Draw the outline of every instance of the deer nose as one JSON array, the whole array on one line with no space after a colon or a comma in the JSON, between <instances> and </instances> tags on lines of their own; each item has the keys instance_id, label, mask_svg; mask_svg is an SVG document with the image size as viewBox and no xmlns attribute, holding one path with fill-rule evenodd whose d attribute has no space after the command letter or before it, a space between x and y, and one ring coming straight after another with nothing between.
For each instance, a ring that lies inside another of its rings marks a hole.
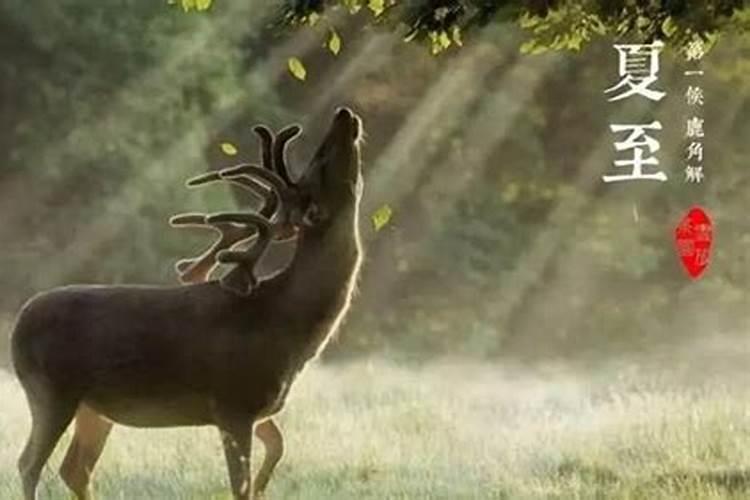
<instances>
[{"instance_id":1,"label":"deer nose","mask_svg":"<svg viewBox=\"0 0 750 500\"><path fill-rule=\"evenodd\" d=\"M355 115L354 114L348 107L338 107L335 115L336 119L344 119L353 120Z\"/></svg>"}]
</instances>

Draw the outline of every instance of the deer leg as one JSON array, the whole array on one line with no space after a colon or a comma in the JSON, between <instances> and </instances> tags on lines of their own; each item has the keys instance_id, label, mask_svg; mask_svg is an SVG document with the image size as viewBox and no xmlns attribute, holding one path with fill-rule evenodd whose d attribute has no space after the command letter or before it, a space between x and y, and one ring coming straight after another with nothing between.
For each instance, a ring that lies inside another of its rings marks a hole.
<instances>
[{"instance_id":1,"label":"deer leg","mask_svg":"<svg viewBox=\"0 0 750 500\"><path fill-rule=\"evenodd\" d=\"M75 434L68 448L66 455L60 468L60 475L66 484L79 500L89 500L91 496L89 486L93 470L101 454L113 424L109 421L103 418L88 406L81 404L78 408L75 419Z\"/></svg>"},{"instance_id":2,"label":"deer leg","mask_svg":"<svg viewBox=\"0 0 750 500\"><path fill-rule=\"evenodd\" d=\"M282 433L278 425L272 418L269 418L257 424L255 428L255 435L263 442L265 449L265 455L261 467L254 480L254 489L253 493L255 498L261 497L268 483L274 469L282 457L284 452L284 442Z\"/></svg>"},{"instance_id":3,"label":"deer leg","mask_svg":"<svg viewBox=\"0 0 750 500\"><path fill-rule=\"evenodd\" d=\"M252 489L252 478L250 472L250 467L252 432L252 418L236 416L222 418L217 424L222 435L222 442L228 469L231 488L235 500L249 500Z\"/></svg>"},{"instance_id":4,"label":"deer leg","mask_svg":"<svg viewBox=\"0 0 750 500\"><path fill-rule=\"evenodd\" d=\"M31 411L32 423L30 435L18 463L18 467L22 482L23 493L25 500L36 500L36 491L42 470L59 439L72 419L78 402L74 399L56 395L53 391L44 391L40 394L30 391L25 386Z\"/></svg>"}]
</instances>

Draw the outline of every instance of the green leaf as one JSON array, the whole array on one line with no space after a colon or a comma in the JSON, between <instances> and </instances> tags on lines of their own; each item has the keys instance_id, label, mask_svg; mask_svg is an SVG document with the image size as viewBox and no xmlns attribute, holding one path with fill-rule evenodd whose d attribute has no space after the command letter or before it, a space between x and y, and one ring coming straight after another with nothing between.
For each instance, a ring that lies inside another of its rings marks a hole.
<instances>
[{"instance_id":1,"label":"green leaf","mask_svg":"<svg viewBox=\"0 0 750 500\"><path fill-rule=\"evenodd\" d=\"M355 14L361 9L362 5L359 0L342 0L343 5L347 8L350 13L351 14Z\"/></svg>"},{"instance_id":2,"label":"green leaf","mask_svg":"<svg viewBox=\"0 0 750 500\"><path fill-rule=\"evenodd\" d=\"M320 16L319 14L315 12L311 12L306 18L307 22L310 26L315 26L318 22L320 20Z\"/></svg>"},{"instance_id":3,"label":"green leaf","mask_svg":"<svg viewBox=\"0 0 750 500\"><path fill-rule=\"evenodd\" d=\"M305 67L299 58L295 57L290 57L288 60L288 68L291 74L296 78L302 81L306 79L307 72Z\"/></svg>"},{"instance_id":4,"label":"green leaf","mask_svg":"<svg viewBox=\"0 0 750 500\"><path fill-rule=\"evenodd\" d=\"M192 10L203 11L208 10L211 6L213 0L181 0L180 4L185 12Z\"/></svg>"},{"instance_id":5,"label":"green leaf","mask_svg":"<svg viewBox=\"0 0 750 500\"><path fill-rule=\"evenodd\" d=\"M463 45L463 42L461 32L461 30L459 26L453 26L452 31L452 39L455 44L460 47L464 46Z\"/></svg>"},{"instance_id":6,"label":"green leaf","mask_svg":"<svg viewBox=\"0 0 750 500\"><path fill-rule=\"evenodd\" d=\"M225 142L220 144L220 147L223 153L229 156L235 156L238 152L236 146L229 142Z\"/></svg>"},{"instance_id":7,"label":"green leaf","mask_svg":"<svg viewBox=\"0 0 750 500\"><path fill-rule=\"evenodd\" d=\"M520 53L525 54L535 55L544 53L548 51L549 49L538 41L534 39L530 39L523 43L520 47Z\"/></svg>"},{"instance_id":8,"label":"green leaf","mask_svg":"<svg viewBox=\"0 0 750 500\"><path fill-rule=\"evenodd\" d=\"M328 48L333 55L338 55L341 49L342 42L340 37L335 30L331 29L331 33L327 44Z\"/></svg>"},{"instance_id":9,"label":"green leaf","mask_svg":"<svg viewBox=\"0 0 750 500\"><path fill-rule=\"evenodd\" d=\"M388 224L393 214L391 207L386 204L379 208L372 214L372 218L373 224L375 231L379 231Z\"/></svg>"},{"instance_id":10,"label":"green leaf","mask_svg":"<svg viewBox=\"0 0 750 500\"><path fill-rule=\"evenodd\" d=\"M385 8L385 0L368 0L368 7L375 17L380 16L384 12Z\"/></svg>"},{"instance_id":11,"label":"green leaf","mask_svg":"<svg viewBox=\"0 0 750 500\"><path fill-rule=\"evenodd\" d=\"M677 32L678 28L671 16L668 16L663 22L661 28L662 32L667 36L665 37L671 37Z\"/></svg>"}]
</instances>

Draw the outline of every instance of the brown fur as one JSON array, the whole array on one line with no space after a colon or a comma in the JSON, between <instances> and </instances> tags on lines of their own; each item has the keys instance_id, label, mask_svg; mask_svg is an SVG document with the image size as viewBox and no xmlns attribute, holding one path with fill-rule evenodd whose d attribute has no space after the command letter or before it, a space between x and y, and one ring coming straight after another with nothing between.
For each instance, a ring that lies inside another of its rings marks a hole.
<instances>
[{"instance_id":1,"label":"brown fur","mask_svg":"<svg viewBox=\"0 0 750 500\"><path fill-rule=\"evenodd\" d=\"M249 465L252 425L261 421L257 432L276 444L271 463L284 445L270 417L282 409L292 383L306 364L319 353L339 325L348 308L361 261L357 214L362 184L359 153L360 120L347 109L338 110L332 126L303 180L320 212L315 225L300 229L296 256L287 270L265 283L246 297L231 293L214 281L184 286L67 286L40 294L24 305L12 336L12 352L15 369L27 396L32 416L32 433L19 461L25 499L34 499L40 473L57 441L77 412L78 440L74 438L63 465L63 477L79 498L87 498L88 477L99 455L112 422L141 427L215 425L222 432L231 485L235 499L248 499L252 490ZM275 463L263 466L257 480L262 490Z\"/></svg>"}]
</instances>

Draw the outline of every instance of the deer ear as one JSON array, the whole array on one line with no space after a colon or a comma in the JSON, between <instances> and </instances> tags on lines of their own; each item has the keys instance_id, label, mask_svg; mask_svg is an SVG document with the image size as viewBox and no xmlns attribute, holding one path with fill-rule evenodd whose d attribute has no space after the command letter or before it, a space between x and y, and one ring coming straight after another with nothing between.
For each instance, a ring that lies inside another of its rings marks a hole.
<instances>
[{"instance_id":1,"label":"deer ear","mask_svg":"<svg viewBox=\"0 0 750 500\"><path fill-rule=\"evenodd\" d=\"M220 284L222 288L236 295L243 297L250 295L255 287L252 282L253 282L248 273L240 264L231 271L225 275L220 280Z\"/></svg>"}]
</instances>

